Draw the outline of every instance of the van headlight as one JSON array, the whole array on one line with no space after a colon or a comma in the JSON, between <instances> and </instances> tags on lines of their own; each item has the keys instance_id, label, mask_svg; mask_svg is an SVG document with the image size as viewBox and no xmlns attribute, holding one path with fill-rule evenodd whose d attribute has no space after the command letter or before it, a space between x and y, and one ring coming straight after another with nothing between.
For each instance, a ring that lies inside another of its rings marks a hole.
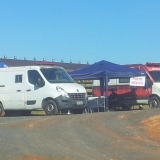
<instances>
[{"instance_id":1,"label":"van headlight","mask_svg":"<svg viewBox=\"0 0 160 160\"><path fill-rule=\"evenodd\" d=\"M62 88L58 86L57 85L56 90L63 96L69 98L69 96L66 91Z\"/></svg>"}]
</instances>

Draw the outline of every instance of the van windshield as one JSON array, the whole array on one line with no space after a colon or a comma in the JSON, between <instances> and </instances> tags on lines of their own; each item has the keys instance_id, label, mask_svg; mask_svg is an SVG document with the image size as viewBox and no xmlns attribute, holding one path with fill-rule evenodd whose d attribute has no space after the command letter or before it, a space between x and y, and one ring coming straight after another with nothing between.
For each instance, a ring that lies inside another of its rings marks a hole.
<instances>
[{"instance_id":1,"label":"van windshield","mask_svg":"<svg viewBox=\"0 0 160 160\"><path fill-rule=\"evenodd\" d=\"M53 83L75 83L74 81L66 71L60 68L42 68L40 69L42 73L48 82Z\"/></svg>"},{"instance_id":2,"label":"van windshield","mask_svg":"<svg viewBox=\"0 0 160 160\"><path fill-rule=\"evenodd\" d=\"M153 78L155 82L160 82L160 71L151 71L149 72L152 77Z\"/></svg>"}]
</instances>

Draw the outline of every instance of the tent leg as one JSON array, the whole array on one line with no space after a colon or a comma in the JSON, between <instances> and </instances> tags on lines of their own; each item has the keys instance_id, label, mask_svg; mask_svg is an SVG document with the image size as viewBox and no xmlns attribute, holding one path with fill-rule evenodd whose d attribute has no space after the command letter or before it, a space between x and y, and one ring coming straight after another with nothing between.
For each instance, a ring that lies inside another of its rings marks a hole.
<instances>
[{"instance_id":1,"label":"tent leg","mask_svg":"<svg viewBox=\"0 0 160 160\"><path fill-rule=\"evenodd\" d=\"M105 78L104 76L105 82L105 90L106 96L105 94L106 102L106 108L109 113L108 99L108 82L109 80L107 75Z\"/></svg>"}]
</instances>

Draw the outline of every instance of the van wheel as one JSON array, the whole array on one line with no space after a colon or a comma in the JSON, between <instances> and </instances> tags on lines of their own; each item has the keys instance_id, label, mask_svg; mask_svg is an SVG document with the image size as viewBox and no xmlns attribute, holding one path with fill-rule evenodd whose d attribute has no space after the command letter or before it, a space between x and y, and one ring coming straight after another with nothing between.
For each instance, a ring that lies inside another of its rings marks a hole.
<instances>
[{"instance_id":1,"label":"van wheel","mask_svg":"<svg viewBox=\"0 0 160 160\"><path fill-rule=\"evenodd\" d=\"M149 107L152 108L159 108L160 107L160 103L158 98L156 97L151 97L149 100Z\"/></svg>"},{"instance_id":2,"label":"van wheel","mask_svg":"<svg viewBox=\"0 0 160 160\"><path fill-rule=\"evenodd\" d=\"M0 104L0 117L6 116L5 115L4 109L2 104Z\"/></svg>"},{"instance_id":3,"label":"van wheel","mask_svg":"<svg viewBox=\"0 0 160 160\"><path fill-rule=\"evenodd\" d=\"M58 114L58 110L57 105L55 102L56 101L50 100L49 100L45 103L44 108L44 110L47 116L48 115L53 115Z\"/></svg>"}]
</instances>

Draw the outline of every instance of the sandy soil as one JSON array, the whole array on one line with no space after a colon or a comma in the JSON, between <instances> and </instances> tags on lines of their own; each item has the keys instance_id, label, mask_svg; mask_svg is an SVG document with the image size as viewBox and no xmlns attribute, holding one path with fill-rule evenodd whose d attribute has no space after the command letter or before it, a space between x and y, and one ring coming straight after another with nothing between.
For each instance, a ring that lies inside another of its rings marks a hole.
<instances>
[{"instance_id":1,"label":"sandy soil","mask_svg":"<svg viewBox=\"0 0 160 160\"><path fill-rule=\"evenodd\" d=\"M160 154L160 109L147 109L145 110L125 111L90 113L79 115L68 115L46 116L11 117L1 117L0 120L0 159L7 160L98 160L145 160L159 160Z\"/></svg>"}]
</instances>

